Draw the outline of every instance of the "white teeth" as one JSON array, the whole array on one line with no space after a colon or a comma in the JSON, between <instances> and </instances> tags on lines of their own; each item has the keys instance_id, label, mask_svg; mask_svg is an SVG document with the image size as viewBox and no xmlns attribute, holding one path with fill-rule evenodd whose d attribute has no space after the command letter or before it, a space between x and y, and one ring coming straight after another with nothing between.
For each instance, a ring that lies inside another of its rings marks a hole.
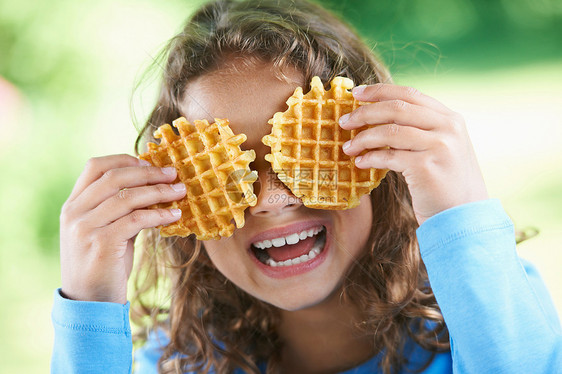
<instances>
[{"instance_id":1,"label":"white teeth","mask_svg":"<svg viewBox=\"0 0 562 374\"><path fill-rule=\"evenodd\" d=\"M292 244L296 244L299 240L300 239L299 234L295 233L296 234L292 234L286 237L285 238L286 243L292 245Z\"/></svg>"},{"instance_id":2,"label":"white teeth","mask_svg":"<svg viewBox=\"0 0 562 374\"><path fill-rule=\"evenodd\" d=\"M276 238L271 240L272 245L275 247L280 247L285 245L285 238L283 237L281 238Z\"/></svg>"},{"instance_id":3,"label":"white teeth","mask_svg":"<svg viewBox=\"0 0 562 374\"><path fill-rule=\"evenodd\" d=\"M305 240L306 238L316 236L323 228L323 226L317 226L319 227L312 228L308 230L305 230L299 233L294 233L284 237L275 238L270 240L266 240L258 242L253 243L253 246L259 249L264 249L272 247L280 247L286 244L292 245L297 243L301 240Z\"/></svg>"},{"instance_id":4,"label":"white teeth","mask_svg":"<svg viewBox=\"0 0 562 374\"><path fill-rule=\"evenodd\" d=\"M278 267L289 266L307 262L313 259L318 255L319 255L322 249L321 247L324 243L315 243L314 247L310 250L308 254L301 255L301 256L296 258L278 262L270 258L267 261L267 265L274 267Z\"/></svg>"},{"instance_id":5,"label":"white teeth","mask_svg":"<svg viewBox=\"0 0 562 374\"><path fill-rule=\"evenodd\" d=\"M269 248L273 245L272 244L270 240L263 240L265 241L254 243L254 245L255 247L261 249Z\"/></svg>"}]
</instances>

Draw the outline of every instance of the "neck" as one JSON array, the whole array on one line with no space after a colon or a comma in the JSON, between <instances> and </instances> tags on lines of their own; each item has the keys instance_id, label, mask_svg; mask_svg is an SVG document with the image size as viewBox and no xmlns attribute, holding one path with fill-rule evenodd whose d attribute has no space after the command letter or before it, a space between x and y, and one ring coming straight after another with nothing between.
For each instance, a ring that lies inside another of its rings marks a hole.
<instances>
[{"instance_id":1,"label":"neck","mask_svg":"<svg viewBox=\"0 0 562 374\"><path fill-rule=\"evenodd\" d=\"M299 311L282 311L279 333L284 343L282 355L282 371L286 373L320 373L337 372L352 368L374 356L376 352L372 335L367 335L358 331L354 324L360 321L360 313L356 307L341 303L338 291L333 296L319 305Z\"/></svg>"}]
</instances>

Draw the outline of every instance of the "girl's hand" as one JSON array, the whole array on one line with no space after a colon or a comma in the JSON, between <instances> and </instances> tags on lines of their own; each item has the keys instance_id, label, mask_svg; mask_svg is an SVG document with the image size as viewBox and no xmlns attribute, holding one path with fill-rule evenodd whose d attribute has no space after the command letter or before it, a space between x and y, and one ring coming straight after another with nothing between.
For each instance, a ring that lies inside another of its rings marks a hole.
<instances>
[{"instance_id":1,"label":"girl's hand","mask_svg":"<svg viewBox=\"0 0 562 374\"><path fill-rule=\"evenodd\" d=\"M186 193L184 184L170 185L176 178L176 170L172 168L162 169L128 155L114 155L89 160L68 199L63 205L60 220L62 291L65 296L77 300L117 302L124 304L127 300L127 281L132 268L134 239L141 229L172 223L180 218L181 212L167 209L145 209L150 205L162 202L168 202L182 198Z\"/></svg>"},{"instance_id":2,"label":"girl's hand","mask_svg":"<svg viewBox=\"0 0 562 374\"><path fill-rule=\"evenodd\" d=\"M356 165L360 168L386 168L402 173L408 185L412 198L415 215L420 225L428 218L444 210L466 203L489 198L479 166L462 117L431 97L427 96L412 88L388 84L376 84L369 86L361 86L353 88L353 95L357 100L375 102L360 107L347 115L341 117L340 124L343 129L356 129L368 125L382 125L361 131L349 144L344 144L344 152L353 157L364 151L369 151L361 157L356 157Z\"/></svg>"}]
</instances>

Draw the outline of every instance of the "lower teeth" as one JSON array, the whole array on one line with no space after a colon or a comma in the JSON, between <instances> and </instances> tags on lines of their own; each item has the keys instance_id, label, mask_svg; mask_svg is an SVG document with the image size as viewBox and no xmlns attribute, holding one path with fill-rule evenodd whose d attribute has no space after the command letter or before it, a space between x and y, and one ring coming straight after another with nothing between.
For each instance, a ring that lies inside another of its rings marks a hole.
<instances>
[{"instance_id":1,"label":"lower teeth","mask_svg":"<svg viewBox=\"0 0 562 374\"><path fill-rule=\"evenodd\" d=\"M293 259L289 259L284 261L276 261L271 258L267 259L266 264L272 267L277 267L290 266L298 264L307 262L315 258L321 251L325 243L325 234L323 229L320 233L320 235L324 234L323 236L319 236L315 243L313 247L309 253Z\"/></svg>"}]
</instances>

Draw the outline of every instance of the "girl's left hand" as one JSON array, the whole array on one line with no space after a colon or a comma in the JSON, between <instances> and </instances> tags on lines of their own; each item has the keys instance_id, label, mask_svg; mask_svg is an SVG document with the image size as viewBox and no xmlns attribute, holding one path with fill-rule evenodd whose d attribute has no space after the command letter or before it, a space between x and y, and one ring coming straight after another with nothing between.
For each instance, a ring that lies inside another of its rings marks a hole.
<instances>
[{"instance_id":1,"label":"girl's left hand","mask_svg":"<svg viewBox=\"0 0 562 374\"><path fill-rule=\"evenodd\" d=\"M344 152L352 157L366 151L364 155L355 159L358 168L386 168L402 173L408 185L412 199L415 215L420 225L430 217L444 210L463 204L489 198L477 160L462 117L448 108L438 101L410 87L379 83L371 86L361 86L353 88L353 95L358 100L371 102L340 118L340 126L345 129L357 129L369 125L381 125L360 131L349 143L344 144Z\"/></svg>"}]
</instances>

